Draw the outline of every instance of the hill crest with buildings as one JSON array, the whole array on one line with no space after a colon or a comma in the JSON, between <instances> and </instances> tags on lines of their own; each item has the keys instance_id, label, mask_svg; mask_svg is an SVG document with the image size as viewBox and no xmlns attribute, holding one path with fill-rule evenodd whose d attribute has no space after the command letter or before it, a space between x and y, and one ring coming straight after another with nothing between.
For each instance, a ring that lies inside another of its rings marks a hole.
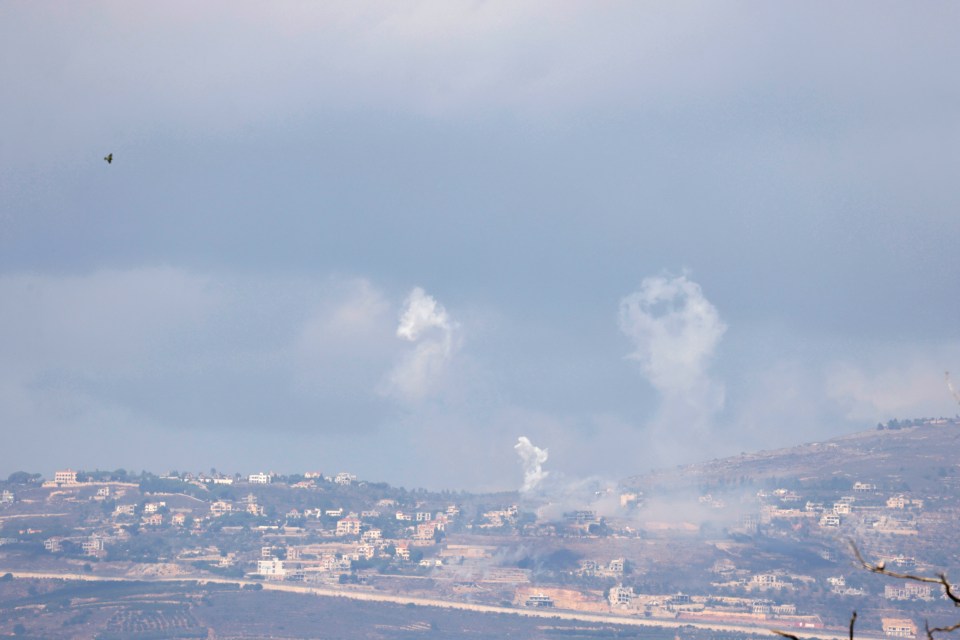
<instances>
[{"instance_id":1,"label":"hill crest with buildings","mask_svg":"<svg viewBox=\"0 0 960 640\"><path fill-rule=\"evenodd\" d=\"M937 588L872 575L853 564L848 541L853 539L868 557L907 572L960 574L956 526L960 518L960 425L956 420L926 419L880 425L876 430L774 451L747 454L634 477L563 504L542 493L475 494L398 489L344 472L330 474L314 471L286 476L258 471L242 475L217 473L134 474L124 471L59 471L49 481L24 471L11 476L0 491L0 574L78 575L96 579L222 581L307 593L392 594L432 602L491 607L500 612L562 611L577 615L710 627L789 628L827 635L844 630L852 607L860 613L862 636L915 637L925 621L950 617Z\"/></svg>"}]
</instances>

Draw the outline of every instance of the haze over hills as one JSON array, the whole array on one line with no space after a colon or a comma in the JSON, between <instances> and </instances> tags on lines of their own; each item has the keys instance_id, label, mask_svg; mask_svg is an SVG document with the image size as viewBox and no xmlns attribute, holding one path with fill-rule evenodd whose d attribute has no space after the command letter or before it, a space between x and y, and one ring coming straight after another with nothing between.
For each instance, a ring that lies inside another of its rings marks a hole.
<instances>
[{"instance_id":1,"label":"haze over hills","mask_svg":"<svg viewBox=\"0 0 960 640\"><path fill-rule=\"evenodd\" d=\"M215 603L236 603L236 589L315 597L342 596L369 603L362 606L412 605L409 630L400 609L384 609L390 628L455 637L480 623L473 617L459 632L446 614L429 623L431 609L442 608L489 615L560 615L586 627L556 632L591 637L610 624L622 629L648 624L693 638L699 634L750 633L777 626L820 637L841 637L851 607L861 612L861 637L883 634L887 619L916 630L924 619L943 621L947 614L934 588L910 589L853 566L848 541L854 539L869 558L918 573L960 570L955 533L960 511L960 421L914 420L826 441L720 459L629 478L620 483L575 482L573 488L539 468L544 456L526 456L528 482L522 492L475 494L400 489L341 473L227 475L183 472L162 477L121 471L62 471L46 482L28 473L16 473L3 483L0 505L0 574L10 573L0 588L0 631L28 624L41 636L76 618L75 636L150 638L136 629L180 629L174 637L198 637L213 629L251 638L279 632L278 622L250 621L232 627ZM137 605L115 605L117 590L140 594ZM88 617L67 615L86 593ZM296 630L310 625L292 613L284 621ZM256 607L256 593L242 596ZM166 581L178 581L172 596Z\"/></svg>"},{"instance_id":2,"label":"haze over hills","mask_svg":"<svg viewBox=\"0 0 960 640\"><path fill-rule=\"evenodd\" d=\"M932 418L901 422L892 420L889 426L879 424L877 429L849 434L820 442L812 442L774 450L749 453L667 469L662 469L623 480L625 486L650 486L679 489L705 486L720 486L734 482L752 484L761 483L774 479L820 483L833 479L839 484L863 478L887 478L888 482L920 491L937 482L945 469L954 469L960 449L960 425L956 419Z\"/></svg>"},{"instance_id":3,"label":"haze over hills","mask_svg":"<svg viewBox=\"0 0 960 640\"><path fill-rule=\"evenodd\" d=\"M952 622L935 584L891 580L852 562L850 540L872 561L912 574L960 573L959 420L891 421L870 432L848 434L893 417L954 415L960 395L944 370L960 371L957 117L960 2L604 2L406 2L0 2L0 427L0 637L93 640L324 638L743 640L779 627L804 638L849 640L850 611L858 610L857 639L917 636L926 622Z\"/></svg>"}]
</instances>

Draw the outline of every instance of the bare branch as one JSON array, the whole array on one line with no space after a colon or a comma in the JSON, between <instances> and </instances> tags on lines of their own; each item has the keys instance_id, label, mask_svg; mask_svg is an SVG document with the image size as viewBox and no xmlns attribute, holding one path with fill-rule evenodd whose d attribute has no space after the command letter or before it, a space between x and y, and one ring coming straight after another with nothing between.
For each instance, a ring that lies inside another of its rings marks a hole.
<instances>
[{"instance_id":1,"label":"bare branch","mask_svg":"<svg viewBox=\"0 0 960 640\"><path fill-rule=\"evenodd\" d=\"M945 594L953 603L955 607L960 607L960 598L954 593L945 573L938 574L936 578L903 573L894 572L886 569L884 563L872 564L865 560L854 541L850 540L850 544L859 563L868 571L894 578L941 585ZM946 627L930 627L929 623L925 620L925 629L928 640L935 640L934 633L950 633L960 628L960 622ZM853 625L856 614L854 611L854 616L851 620L850 632L851 630L850 640L853 640Z\"/></svg>"},{"instance_id":2,"label":"bare branch","mask_svg":"<svg viewBox=\"0 0 960 640\"><path fill-rule=\"evenodd\" d=\"M871 572L895 578L925 583L940 584L943 588L945 593L956 607L960 607L960 598L953 591L951 586L944 573L939 574L936 578L903 573L898 573L886 569L884 563L876 564L872 564L865 560L854 542L850 539L850 544L859 563L866 569Z\"/></svg>"},{"instance_id":3,"label":"bare branch","mask_svg":"<svg viewBox=\"0 0 960 640\"><path fill-rule=\"evenodd\" d=\"M855 622L857 618L857 611L853 610L849 625L849 639L854 640L854 628Z\"/></svg>"},{"instance_id":4,"label":"bare branch","mask_svg":"<svg viewBox=\"0 0 960 640\"><path fill-rule=\"evenodd\" d=\"M926 633L929 640L934 640L933 633L949 633L954 631L960 628L960 622L955 624L947 627L940 627L930 628L928 623L925 623Z\"/></svg>"},{"instance_id":5,"label":"bare branch","mask_svg":"<svg viewBox=\"0 0 960 640\"><path fill-rule=\"evenodd\" d=\"M774 629L770 629L771 632L780 636L786 638L790 640L801 640L797 636L780 630Z\"/></svg>"}]
</instances>

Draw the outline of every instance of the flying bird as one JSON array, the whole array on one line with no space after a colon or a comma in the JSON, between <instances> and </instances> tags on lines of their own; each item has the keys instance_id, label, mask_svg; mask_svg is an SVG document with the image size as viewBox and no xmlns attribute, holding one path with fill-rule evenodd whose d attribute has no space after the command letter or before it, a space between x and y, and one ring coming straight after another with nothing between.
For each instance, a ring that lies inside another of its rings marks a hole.
<instances>
[{"instance_id":1,"label":"flying bird","mask_svg":"<svg viewBox=\"0 0 960 640\"><path fill-rule=\"evenodd\" d=\"M113 156L112 152L103 158L109 164L113 163L112 162Z\"/></svg>"}]
</instances>

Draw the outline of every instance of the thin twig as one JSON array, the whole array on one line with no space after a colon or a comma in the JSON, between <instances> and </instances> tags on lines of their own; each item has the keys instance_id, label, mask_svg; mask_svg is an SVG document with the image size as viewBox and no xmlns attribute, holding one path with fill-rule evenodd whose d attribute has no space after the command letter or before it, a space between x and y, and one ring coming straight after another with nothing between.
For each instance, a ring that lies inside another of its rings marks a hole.
<instances>
[{"instance_id":1,"label":"thin twig","mask_svg":"<svg viewBox=\"0 0 960 640\"><path fill-rule=\"evenodd\" d=\"M896 572L886 569L884 563L874 564L867 562L862 555L854 541L850 539L850 544L859 563L870 572L894 578L941 585L946 595L953 603L955 607L960 607L960 597L955 595L945 573L939 573L936 578ZM928 621L925 621L925 629L928 640L935 640L933 633L950 633L960 628L960 622L946 627L937 627L931 628ZM856 616L856 612L851 620L850 629L850 640L853 640L853 626Z\"/></svg>"},{"instance_id":2,"label":"thin twig","mask_svg":"<svg viewBox=\"0 0 960 640\"><path fill-rule=\"evenodd\" d=\"M933 633L949 633L954 631L960 628L960 622L955 624L947 627L940 627L930 628L928 623L925 623L926 632L927 636L930 640L933 640Z\"/></svg>"},{"instance_id":3,"label":"thin twig","mask_svg":"<svg viewBox=\"0 0 960 640\"><path fill-rule=\"evenodd\" d=\"M850 544L857 559L862 566L871 572L895 578L926 583L938 584L942 586L946 595L953 602L955 607L960 607L960 598L952 592L952 588L944 573L941 573L935 578L910 574L893 572L885 568L885 563L875 564L871 564L865 560L855 543L851 539Z\"/></svg>"}]
</instances>

